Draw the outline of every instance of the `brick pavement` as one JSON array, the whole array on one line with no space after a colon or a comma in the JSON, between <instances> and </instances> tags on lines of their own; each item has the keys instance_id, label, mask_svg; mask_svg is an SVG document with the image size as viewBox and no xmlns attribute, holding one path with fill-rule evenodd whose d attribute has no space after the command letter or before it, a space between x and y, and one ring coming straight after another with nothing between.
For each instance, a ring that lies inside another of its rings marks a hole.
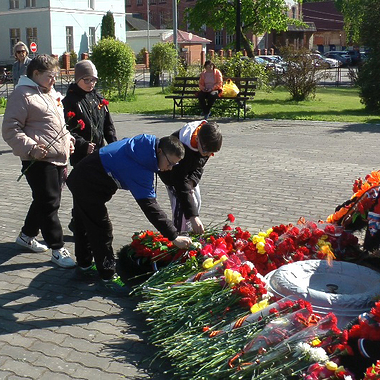
<instances>
[{"instance_id":1,"label":"brick pavement","mask_svg":"<svg viewBox=\"0 0 380 380\"><path fill-rule=\"evenodd\" d=\"M51 263L49 254L30 253L14 244L30 202L30 191L25 179L15 182L20 170L19 158L13 156L6 144L0 138L0 295L0 379L8 379L129 379L138 380L149 379L164 380L172 377L164 373L167 363L155 362L150 370L146 360L155 349L147 344L143 317L133 310L138 300L132 298L120 298L106 295L95 285L78 282L73 279L73 270L64 270ZM280 223L295 223L300 216L315 220L326 217L337 205L350 197L353 179L379 168L378 152L380 125L364 125L299 121L295 122L263 120L232 121L223 119L220 123L224 137L223 149L209 163L201 186L203 199L202 218L205 224L222 222L230 211L236 218L236 224L254 233ZM133 232L151 227L128 192L119 191L109 204L109 211L114 224L115 250L128 243ZM127 115L114 115L119 138L144 132L163 136L181 127L185 120ZM73 251L72 237L67 228L70 216L71 202L69 190L64 189L60 214L68 249ZM158 181L158 200L168 212L169 206L163 185Z\"/></svg>"}]
</instances>

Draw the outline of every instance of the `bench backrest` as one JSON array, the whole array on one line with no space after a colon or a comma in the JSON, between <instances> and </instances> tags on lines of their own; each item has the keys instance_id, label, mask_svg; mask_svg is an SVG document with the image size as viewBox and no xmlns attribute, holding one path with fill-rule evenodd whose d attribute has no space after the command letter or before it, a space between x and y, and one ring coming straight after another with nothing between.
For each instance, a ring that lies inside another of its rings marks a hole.
<instances>
[{"instance_id":1,"label":"bench backrest","mask_svg":"<svg viewBox=\"0 0 380 380\"><path fill-rule=\"evenodd\" d=\"M199 90L199 77L181 77L177 76L179 77L175 77L173 84L173 93L183 96L189 95L187 96L195 95ZM253 77L232 77L230 78L225 78L225 80L230 79L235 83L240 90L239 97L253 97L255 94L257 78Z\"/></svg>"}]
</instances>

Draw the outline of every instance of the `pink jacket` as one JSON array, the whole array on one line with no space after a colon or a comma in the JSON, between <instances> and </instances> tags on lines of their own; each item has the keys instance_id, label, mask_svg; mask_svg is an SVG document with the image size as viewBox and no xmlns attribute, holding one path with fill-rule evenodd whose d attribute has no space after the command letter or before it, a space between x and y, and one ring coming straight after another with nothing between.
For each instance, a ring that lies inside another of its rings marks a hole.
<instances>
[{"instance_id":1,"label":"pink jacket","mask_svg":"<svg viewBox=\"0 0 380 380\"><path fill-rule=\"evenodd\" d=\"M223 79L222 74L219 69L215 69L213 70L214 74L214 85L212 89L212 91L218 90L222 90L223 83ZM201 91L204 91L205 89L205 71L204 71L200 74L199 83L199 87Z\"/></svg>"},{"instance_id":2,"label":"pink jacket","mask_svg":"<svg viewBox=\"0 0 380 380\"><path fill-rule=\"evenodd\" d=\"M68 160L70 153L70 141L71 135L66 128L61 100L61 96L53 89L47 93L43 93L35 82L26 77L21 77L19 84L14 91L8 101L4 116L2 128L2 134L5 141L12 149L14 155L18 156L23 160L32 160L29 154L34 145L38 144L51 145L46 156L43 160L59 166L67 165Z\"/></svg>"}]
</instances>

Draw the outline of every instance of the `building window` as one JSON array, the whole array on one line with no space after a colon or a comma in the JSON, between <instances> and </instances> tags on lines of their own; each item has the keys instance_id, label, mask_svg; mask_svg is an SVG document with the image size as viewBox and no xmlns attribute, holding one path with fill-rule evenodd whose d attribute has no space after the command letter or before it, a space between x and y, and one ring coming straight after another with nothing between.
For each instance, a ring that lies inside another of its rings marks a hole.
<instances>
[{"instance_id":1,"label":"building window","mask_svg":"<svg viewBox=\"0 0 380 380\"><path fill-rule=\"evenodd\" d=\"M95 0L88 0L88 7L92 9L95 9Z\"/></svg>"},{"instance_id":2,"label":"building window","mask_svg":"<svg viewBox=\"0 0 380 380\"><path fill-rule=\"evenodd\" d=\"M131 5L131 0L126 0L126 6L130 7Z\"/></svg>"},{"instance_id":3,"label":"building window","mask_svg":"<svg viewBox=\"0 0 380 380\"><path fill-rule=\"evenodd\" d=\"M297 10L295 6L293 6L291 10L292 12L292 18L295 19L297 18Z\"/></svg>"},{"instance_id":4,"label":"building window","mask_svg":"<svg viewBox=\"0 0 380 380\"><path fill-rule=\"evenodd\" d=\"M149 3L150 4L156 4L156 0L150 0Z\"/></svg>"},{"instance_id":5,"label":"building window","mask_svg":"<svg viewBox=\"0 0 380 380\"><path fill-rule=\"evenodd\" d=\"M137 3L135 4L139 5L143 5L143 4L142 0L137 0Z\"/></svg>"},{"instance_id":6,"label":"building window","mask_svg":"<svg viewBox=\"0 0 380 380\"><path fill-rule=\"evenodd\" d=\"M226 34L226 44L228 45L232 44L231 45L235 42L234 41L235 34Z\"/></svg>"},{"instance_id":7,"label":"building window","mask_svg":"<svg viewBox=\"0 0 380 380\"><path fill-rule=\"evenodd\" d=\"M223 31L215 31L215 45L219 47L223 45Z\"/></svg>"},{"instance_id":8,"label":"building window","mask_svg":"<svg viewBox=\"0 0 380 380\"><path fill-rule=\"evenodd\" d=\"M92 51L92 49L96 42L95 33L96 30L95 27L89 27L89 37L88 39L89 51Z\"/></svg>"},{"instance_id":9,"label":"building window","mask_svg":"<svg viewBox=\"0 0 380 380\"><path fill-rule=\"evenodd\" d=\"M66 51L68 52L72 52L70 51L74 50L73 37L73 27L71 26L66 26Z\"/></svg>"},{"instance_id":10,"label":"building window","mask_svg":"<svg viewBox=\"0 0 380 380\"><path fill-rule=\"evenodd\" d=\"M164 11L160 11L159 14L159 25L160 29L164 28L165 26L165 15Z\"/></svg>"},{"instance_id":11,"label":"building window","mask_svg":"<svg viewBox=\"0 0 380 380\"><path fill-rule=\"evenodd\" d=\"M10 29L10 55L13 56L13 48L16 43L20 41L20 29L16 28L18 29Z\"/></svg>"},{"instance_id":12,"label":"building window","mask_svg":"<svg viewBox=\"0 0 380 380\"><path fill-rule=\"evenodd\" d=\"M36 7L36 0L26 0L26 8Z\"/></svg>"},{"instance_id":13,"label":"building window","mask_svg":"<svg viewBox=\"0 0 380 380\"><path fill-rule=\"evenodd\" d=\"M10 8L11 9L19 9L19 0L9 0Z\"/></svg>"},{"instance_id":14,"label":"building window","mask_svg":"<svg viewBox=\"0 0 380 380\"><path fill-rule=\"evenodd\" d=\"M26 28L26 42L27 46L30 46L31 42L35 42L38 46L37 35L37 29L36 27L34 28Z\"/></svg>"}]
</instances>

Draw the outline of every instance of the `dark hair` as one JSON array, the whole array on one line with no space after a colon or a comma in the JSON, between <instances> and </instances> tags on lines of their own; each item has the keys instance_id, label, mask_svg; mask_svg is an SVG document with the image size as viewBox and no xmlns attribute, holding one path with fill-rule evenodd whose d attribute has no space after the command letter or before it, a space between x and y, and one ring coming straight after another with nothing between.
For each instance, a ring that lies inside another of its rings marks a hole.
<instances>
[{"instance_id":1,"label":"dark hair","mask_svg":"<svg viewBox=\"0 0 380 380\"><path fill-rule=\"evenodd\" d=\"M41 54L43 55L38 55L34 58L31 61L27 67L27 77L31 79L32 79L34 70L37 70L41 72L52 70L59 69L59 64L57 60L53 57L45 54Z\"/></svg>"},{"instance_id":2,"label":"dark hair","mask_svg":"<svg viewBox=\"0 0 380 380\"><path fill-rule=\"evenodd\" d=\"M221 149L222 143L222 136L220 128L216 122L208 122L203 124L200 129L198 133L198 137L202 145L202 149L208 152L217 152Z\"/></svg>"},{"instance_id":3,"label":"dark hair","mask_svg":"<svg viewBox=\"0 0 380 380\"><path fill-rule=\"evenodd\" d=\"M183 158L185 154L185 149L183 145L177 137L170 135L171 136L162 137L159 142L158 146L164 153L178 157L179 159L183 159Z\"/></svg>"},{"instance_id":4,"label":"dark hair","mask_svg":"<svg viewBox=\"0 0 380 380\"><path fill-rule=\"evenodd\" d=\"M215 64L210 60L206 60L203 67L206 68L207 65L208 67L208 65L212 66L212 69L215 69Z\"/></svg>"}]
</instances>

